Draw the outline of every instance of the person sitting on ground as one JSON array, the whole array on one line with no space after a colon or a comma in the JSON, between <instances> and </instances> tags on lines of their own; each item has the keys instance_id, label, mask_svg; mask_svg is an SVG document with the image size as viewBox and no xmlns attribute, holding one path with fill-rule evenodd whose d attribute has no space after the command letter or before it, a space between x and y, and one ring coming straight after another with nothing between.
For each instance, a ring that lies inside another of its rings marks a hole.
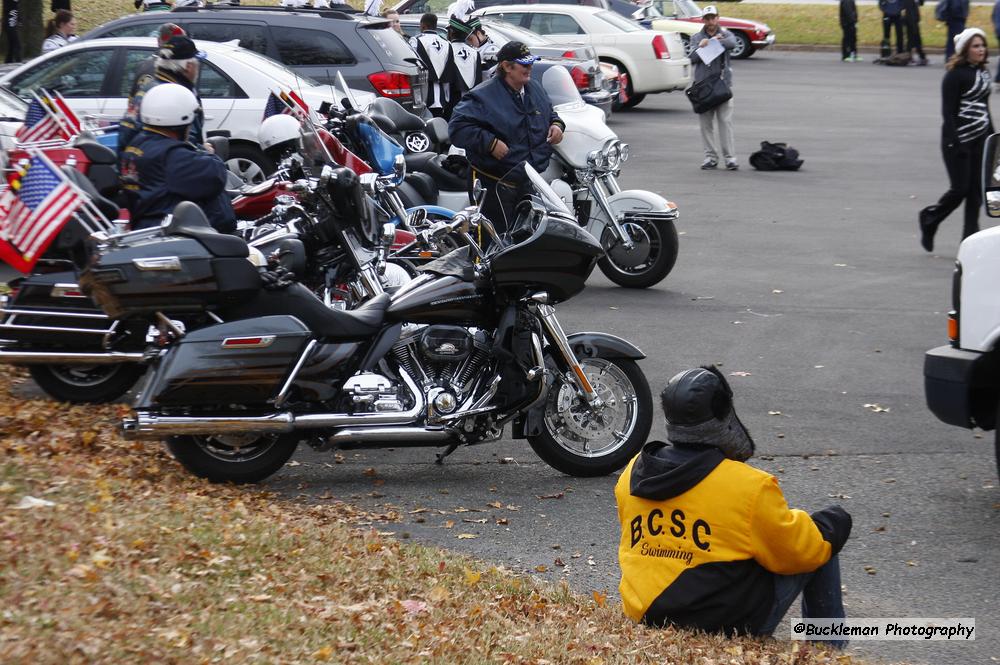
<instances>
[{"instance_id":1,"label":"person sitting on ground","mask_svg":"<svg viewBox=\"0 0 1000 665\"><path fill-rule=\"evenodd\" d=\"M236 216L225 189L228 171L224 162L214 154L201 150L185 140L189 131L189 125L195 121L200 110L198 100L190 90L178 84L167 83L153 87L145 94L141 104L142 128L120 153L119 170L122 186L127 198L132 228L136 230L160 224L180 201L193 201L201 207L214 228L224 234L236 229Z\"/></svg>"},{"instance_id":2,"label":"person sitting on ground","mask_svg":"<svg viewBox=\"0 0 1000 665\"><path fill-rule=\"evenodd\" d=\"M686 370L672 377L661 394L669 444L652 440L628 465L614 487L621 530L619 557L621 569L620 593L626 614L632 619L656 627L667 625L731 634L770 635L801 591L803 618L844 618L838 556L852 529L851 516L837 505L812 514L789 508L775 477L745 463L755 452L755 443L733 409L733 392L722 374L713 366Z\"/></svg>"},{"instance_id":3,"label":"person sitting on ground","mask_svg":"<svg viewBox=\"0 0 1000 665\"><path fill-rule=\"evenodd\" d=\"M77 37L75 33L77 25L74 15L71 11L64 9L60 9L55 14L53 18L48 21L46 32L46 38L43 42L42 47L42 53L46 53L55 50L75 41Z\"/></svg>"}]
</instances>

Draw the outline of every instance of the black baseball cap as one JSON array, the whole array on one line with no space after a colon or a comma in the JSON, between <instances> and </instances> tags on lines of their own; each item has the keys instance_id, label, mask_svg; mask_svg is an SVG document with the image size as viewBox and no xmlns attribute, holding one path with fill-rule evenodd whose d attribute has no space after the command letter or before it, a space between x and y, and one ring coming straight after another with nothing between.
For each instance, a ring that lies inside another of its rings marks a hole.
<instances>
[{"instance_id":1,"label":"black baseball cap","mask_svg":"<svg viewBox=\"0 0 1000 665\"><path fill-rule=\"evenodd\" d=\"M161 48L159 52L159 57L168 60L185 60L193 58L205 59L206 55L204 51L198 51L193 41L188 37L184 35L175 35L168 40Z\"/></svg>"},{"instance_id":2,"label":"black baseball cap","mask_svg":"<svg viewBox=\"0 0 1000 665\"><path fill-rule=\"evenodd\" d=\"M497 62L512 61L525 66L530 65L541 58L540 57L532 55L527 45L519 41L509 41L498 51L497 58Z\"/></svg>"}]
</instances>

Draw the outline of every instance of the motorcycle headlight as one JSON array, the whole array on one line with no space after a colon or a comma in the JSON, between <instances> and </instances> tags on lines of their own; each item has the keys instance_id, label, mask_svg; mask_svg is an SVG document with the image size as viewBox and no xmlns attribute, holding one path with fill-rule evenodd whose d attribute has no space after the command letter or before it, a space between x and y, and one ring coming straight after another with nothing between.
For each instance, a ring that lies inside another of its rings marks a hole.
<instances>
[{"instance_id":1,"label":"motorcycle headlight","mask_svg":"<svg viewBox=\"0 0 1000 665\"><path fill-rule=\"evenodd\" d=\"M606 158L604 152L601 150L595 150L588 153L587 160L588 166L593 169L602 170L606 168Z\"/></svg>"},{"instance_id":2,"label":"motorcycle headlight","mask_svg":"<svg viewBox=\"0 0 1000 665\"><path fill-rule=\"evenodd\" d=\"M617 170L621 165L622 160L621 151L621 142L618 141L614 141L606 148L605 155L606 162L609 170Z\"/></svg>"}]
</instances>

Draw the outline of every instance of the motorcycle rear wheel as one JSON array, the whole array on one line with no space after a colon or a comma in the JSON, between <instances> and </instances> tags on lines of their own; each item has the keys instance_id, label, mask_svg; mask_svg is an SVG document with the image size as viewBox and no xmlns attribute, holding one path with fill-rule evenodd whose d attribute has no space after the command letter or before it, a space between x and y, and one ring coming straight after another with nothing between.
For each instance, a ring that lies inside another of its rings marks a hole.
<instances>
[{"instance_id":1,"label":"motorcycle rear wheel","mask_svg":"<svg viewBox=\"0 0 1000 665\"><path fill-rule=\"evenodd\" d=\"M217 483L229 482L237 484L256 483L274 474L287 462L297 448L298 438L291 435L252 434L248 435L189 435L170 437L166 442L169 451L184 468L196 476Z\"/></svg>"},{"instance_id":2,"label":"motorcycle rear wheel","mask_svg":"<svg viewBox=\"0 0 1000 665\"><path fill-rule=\"evenodd\" d=\"M612 229L606 228L600 241L605 249L605 256L599 260L598 265L605 276L617 285L628 288L647 288L655 285L667 277L674 266L678 255L679 243L677 232L672 220L660 220L655 222L631 223L624 225L636 244L637 251L648 252L648 255L637 264L628 265L624 264L630 257L620 246L616 246L617 240Z\"/></svg>"},{"instance_id":3,"label":"motorcycle rear wheel","mask_svg":"<svg viewBox=\"0 0 1000 665\"><path fill-rule=\"evenodd\" d=\"M73 403L104 403L114 401L126 393L142 377L146 370L145 366L129 363L103 365L61 365L33 364L28 367L32 378L44 392L56 400Z\"/></svg>"},{"instance_id":4,"label":"motorcycle rear wheel","mask_svg":"<svg viewBox=\"0 0 1000 665\"><path fill-rule=\"evenodd\" d=\"M529 444L542 460L557 470L575 477L595 477L607 475L624 467L642 448L651 429L653 406L648 381L634 360L620 358L591 357L581 360L581 366L604 404L596 413L588 408L572 386L561 379L555 383L546 398L541 433L528 437Z\"/></svg>"}]
</instances>

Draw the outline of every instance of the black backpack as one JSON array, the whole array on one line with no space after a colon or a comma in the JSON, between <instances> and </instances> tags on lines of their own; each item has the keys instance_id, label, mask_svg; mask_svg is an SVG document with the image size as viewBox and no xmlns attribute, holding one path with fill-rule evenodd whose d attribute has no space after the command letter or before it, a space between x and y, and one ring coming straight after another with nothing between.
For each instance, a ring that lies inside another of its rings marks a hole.
<instances>
[{"instance_id":1,"label":"black backpack","mask_svg":"<svg viewBox=\"0 0 1000 665\"><path fill-rule=\"evenodd\" d=\"M799 152L785 143L773 143L766 141L762 141L760 150L750 154L749 163L756 169L762 171L789 170L798 170L805 160L799 159Z\"/></svg>"}]
</instances>

